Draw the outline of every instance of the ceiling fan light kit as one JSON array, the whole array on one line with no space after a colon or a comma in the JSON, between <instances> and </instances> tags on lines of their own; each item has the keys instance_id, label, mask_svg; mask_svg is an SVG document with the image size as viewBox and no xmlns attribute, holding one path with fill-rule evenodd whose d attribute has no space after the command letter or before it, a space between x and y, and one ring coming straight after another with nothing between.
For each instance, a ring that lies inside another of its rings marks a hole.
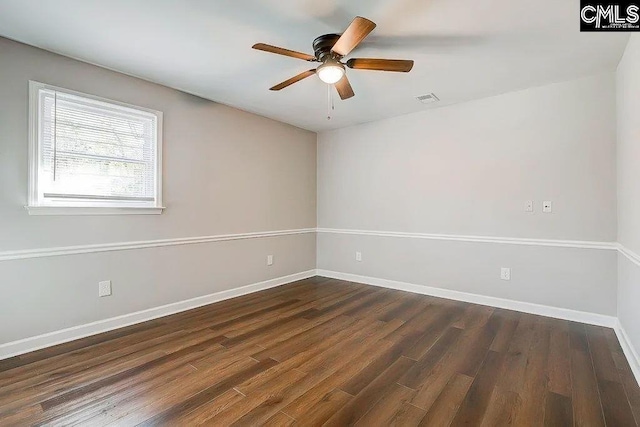
<instances>
[{"instance_id":1,"label":"ceiling fan light kit","mask_svg":"<svg viewBox=\"0 0 640 427\"><path fill-rule=\"evenodd\" d=\"M340 62L336 60L331 59L326 61L317 68L316 72L319 78L325 83L330 84L334 84L338 82L345 74L345 67Z\"/></svg>"},{"instance_id":2,"label":"ceiling fan light kit","mask_svg":"<svg viewBox=\"0 0 640 427\"><path fill-rule=\"evenodd\" d=\"M340 61L345 57L363 41L376 26L371 20L357 16L342 34L327 34L317 37L313 43L314 55L294 51L262 43L258 43L253 46L254 49L296 58L311 62L318 62L322 63L317 68L305 71L270 88L270 90L278 91L312 75L317 74L320 80L330 85L334 84L339 95L342 100L349 99L355 95L347 76L345 66L352 69L357 69L398 72L409 72L413 66L413 60L397 60L366 58L351 58L345 63Z\"/></svg>"}]
</instances>

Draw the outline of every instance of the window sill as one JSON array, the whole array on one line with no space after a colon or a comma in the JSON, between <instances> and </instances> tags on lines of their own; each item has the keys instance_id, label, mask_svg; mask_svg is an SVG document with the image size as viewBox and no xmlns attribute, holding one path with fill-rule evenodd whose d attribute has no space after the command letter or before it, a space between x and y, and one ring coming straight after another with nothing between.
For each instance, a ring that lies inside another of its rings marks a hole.
<instances>
[{"instance_id":1,"label":"window sill","mask_svg":"<svg viewBox=\"0 0 640 427\"><path fill-rule=\"evenodd\" d=\"M74 206L25 206L30 216L53 215L158 215L163 213L164 207L96 207Z\"/></svg>"}]
</instances>

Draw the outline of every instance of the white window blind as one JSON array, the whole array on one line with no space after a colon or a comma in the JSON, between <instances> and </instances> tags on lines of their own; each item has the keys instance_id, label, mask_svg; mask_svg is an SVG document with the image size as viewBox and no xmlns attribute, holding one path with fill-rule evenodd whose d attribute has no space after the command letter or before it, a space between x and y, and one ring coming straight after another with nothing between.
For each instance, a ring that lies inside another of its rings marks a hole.
<instances>
[{"instance_id":1,"label":"white window blind","mask_svg":"<svg viewBox=\"0 0 640 427\"><path fill-rule=\"evenodd\" d=\"M37 88L37 161L37 188L35 194L37 205L72 206L144 207L159 207L158 113L104 101L42 85Z\"/></svg>"}]
</instances>

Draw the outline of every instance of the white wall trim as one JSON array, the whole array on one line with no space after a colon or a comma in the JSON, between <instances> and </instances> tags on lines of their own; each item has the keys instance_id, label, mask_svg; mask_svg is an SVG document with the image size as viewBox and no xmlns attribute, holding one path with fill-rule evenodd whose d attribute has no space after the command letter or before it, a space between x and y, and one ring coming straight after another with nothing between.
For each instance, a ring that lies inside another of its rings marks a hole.
<instances>
[{"instance_id":1,"label":"white wall trim","mask_svg":"<svg viewBox=\"0 0 640 427\"><path fill-rule=\"evenodd\" d=\"M619 243L618 244L618 249L621 254L622 254L632 262L636 264L638 266L640 266L640 255L634 252L627 248L623 245Z\"/></svg>"},{"instance_id":2,"label":"white wall trim","mask_svg":"<svg viewBox=\"0 0 640 427\"><path fill-rule=\"evenodd\" d=\"M484 236L462 235L434 234L383 231L319 228L318 228L317 233L361 235L384 237L409 238L420 239L458 241L484 243L495 243L520 245L579 248L590 249L617 250L618 246L616 242L583 241L571 240L562 240L540 239Z\"/></svg>"},{"instance_id":3,"label":"white wall trim","mask_svg":"<svg viewBox=\"0 0 640 427\"><path fill-rule=\"evenodd\" d=\"M98 321L93 322L11 342L0 345L0 360L48 347L116 329L199 307L232 298L260 291L315 276L316 270L309 270L240 287L161 306Z\"/></svg>"},{"instance_id":4,"label":"white wall trim","mask_svg":"<svg viewBox=\"0 0 640 427\"><path fill-rule=\"evenodd\" d=\"M68 215L160 215L166 207L108 207L86 206L25 206L25 208L31 216Z\"/></svg>"},{"instance_id":5,"label":"white wall trim","mask_svg":"<svg viewBox=\"0 0 640 427\"><path fill-rule=\"evenodd\" d=\"M307 228L305 229L299 229L233 234L167 239L140 241L111 243L35 249L21 250L0 252L0 261L5 261L56 256L116 251L182 245L207 243L234 240L239 240L272 237L313 233L317 232L315 228Z\"/></svg>"},{"instance_id":6,"label":"white wall trim","mask_svg":"<svg viewBox=\"0 0 640 427\"><path fill-rule=\"evenodd\" d=\"M392 289L466 302L506 309L549 317L595 325L614 328L617 323L617 317L543 305L469 293L452 290L397 281L319 269L316 273L320 276L355 282Z\"/></svg>"},{"instance_id":7,"label":"white wall trim","mask_svg":"<svg viewBox=\"0 0 640 427\"><path fill-rule=\"evenodd\" d=\"M638 384L640 386L640 357L637 352L632 343L621 324L618 320L614 329L622 348L625 355L627 359Z\"/></svg>"},{"instance_id":8,"label":"white wall trim","mask_svg":"<svg viewBox=\"0 0 640 427\"><path fill-rule=\"evenodd\" d=\"M616 242L608 242L540 239L501 237L416 233L344 229L314 228L258 232L166 239L69 246L8 251L0 252L0 262L5 261L57 256L127 250L193 244L198 244L232 240L239 240L301 234L318 233L364 235L383 237L409 238L487 243L556 247L610 250L618 250L635 263L640 265L640 256L632 252Z\"/></svg>"}]
</instances>

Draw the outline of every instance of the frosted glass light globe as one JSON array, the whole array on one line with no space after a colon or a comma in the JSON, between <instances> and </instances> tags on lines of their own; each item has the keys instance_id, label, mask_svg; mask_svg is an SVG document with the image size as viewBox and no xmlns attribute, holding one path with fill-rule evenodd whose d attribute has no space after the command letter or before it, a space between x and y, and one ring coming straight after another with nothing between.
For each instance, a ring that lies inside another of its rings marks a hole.
<instances>
[{"instance_id":1,"label":"frosted glass light globe","mask_svg":"<svg viewBox=\"0 0 640 427\"><path fill-rule=\"evenodd\" d=\"M345 70L343 65L336 61L327 61L318 67L317 70L318 77L324 82L328 84L334 84L341 80L345 73Z\"/></svg>"}]
</instances>

